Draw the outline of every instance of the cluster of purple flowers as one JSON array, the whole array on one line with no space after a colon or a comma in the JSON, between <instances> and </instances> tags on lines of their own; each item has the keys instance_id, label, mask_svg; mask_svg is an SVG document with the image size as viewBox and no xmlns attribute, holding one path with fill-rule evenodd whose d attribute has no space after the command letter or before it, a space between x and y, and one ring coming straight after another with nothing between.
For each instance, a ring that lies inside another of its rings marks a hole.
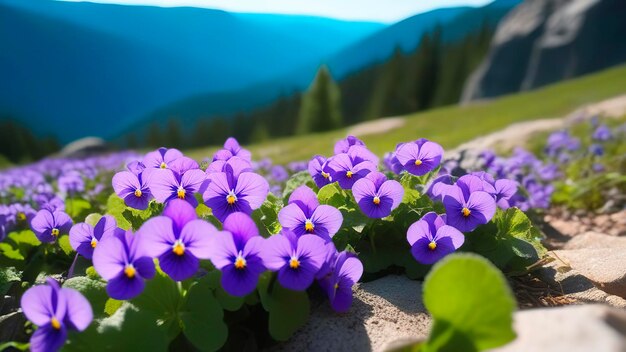
<instances>
[{"instance_id":1,"label":"cluster of purple flowers","mask_svg":"<svg viewBox=\"0 0 626 352\"><path fill-rule=\"evenodd\" d=\"M351 190L360 208L365 215L371 218L383 218L389 216L402 200L404 190L400 183L394 180L390 180L382 173L378 171L379 158L368 150L364 142L354 136L350 136L345 139L339 141L335 144L333 156L328 159L320 155L316 155L309 161L308 168L309 173L319 188L332 183L337 182L342 189ZM424 157L424 164L431 164L431 162ZM414 166L417 161L413 161Z\"/></svg>"},{"instance_id":2,"label":"cluster of purple flowers","mask_svg":"<svg viewBox=\"0 0 626 352\"><path fill-rule=\"evenodd\" d=\"M134 157L134 153L125 152L79 159L68 159L64 158L50 159L45 159L36 163L4 170L0 174L0 232L0 240L13 231L31 228L42 242L54 242L59 235L67 233L72 221L66 213L66 200L71 199L81 198L87 201L95 201L104 194L108 196L109 184L111 172Z\"/></svg>"}]
</instances>

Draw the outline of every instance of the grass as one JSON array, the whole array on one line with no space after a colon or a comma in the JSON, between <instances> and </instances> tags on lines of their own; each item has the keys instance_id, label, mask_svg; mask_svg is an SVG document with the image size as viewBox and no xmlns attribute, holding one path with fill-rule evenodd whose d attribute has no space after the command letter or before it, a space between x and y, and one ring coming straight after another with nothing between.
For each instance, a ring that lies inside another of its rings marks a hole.
<instances>
[{"instance_id":1,"label":"grass","mask_svg":"<svg viewBox=\"0 0 626 352\"><path fill-rule=\"evenodd\" d=\"M397 143L423 137L437 142L447 149L455 147L462 143L472 139L501 129L515 122L544 118L555 118L560 117L586 104L603 100L626 92L626 66L620 66L603 71L532 91L505 96L491 101L481 102L466 106L450 106L404 116L407 123L402 127L385 133L368 135L361 137L371 150L379 155L394 149ZM269 140L265 142L248 146L255 158L271 157L274 162L279 163L310 159L313 154L331 155L334 143L347 135L348 127L340 130L322 133ZM206 147L185 151L189 156L198 160L211 155L218 147Z\"/></svg>"}]
</instances>

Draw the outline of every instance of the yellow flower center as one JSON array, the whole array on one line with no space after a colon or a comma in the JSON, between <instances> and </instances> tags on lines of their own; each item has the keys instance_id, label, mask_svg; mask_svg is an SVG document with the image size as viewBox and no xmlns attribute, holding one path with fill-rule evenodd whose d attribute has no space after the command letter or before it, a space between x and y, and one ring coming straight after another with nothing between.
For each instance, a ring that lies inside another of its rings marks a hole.
<instances>
[{"instance_id":1,"label":"yellow flower center","mask_svg":"<svg viewBox=\"0 0 626 352\"><path fill-rule=\"evenodd\" d=\"M300 265L300 261L296 258L292 257L289 262L290 268L294 269L298 269Z\"/></svg>"},{"instance_id":2,"label":"yellow flower center","mask_svg":"<svg viewBox=\"0 0 626 352\"><path fill-rule=\"evenodd\" d=\"M306 220L305 223L305 231L309 232L313 232L315 227L311 220Z\"/></svg>"},{"instance_id":3,"label":"yellow flower center","mask_svg":"<svg viewBox=\"0 0 626 352\"><path fill-rule=\"evenodd\" d=\"M229 205L233 205L237 200L237 198L233 191L231 191L227 196L226 198L227 202Z\"/></svg>"},{"instance_id":4,"label":"yellow flower center","mask_svg":"<svg viewBox=\"0 0 626 352\"><path fill-rule=\"evenodd\" d=\"M347 171L346 173L346 177L348 178L352 178L353 174L353 172L351 171Z\"/></svg>"},{"instance_id":5,"label":"yellow flower center","mask_svg":"<svg viewBox=\"0 0 626 352\"><path fill-rule=\"evenodd\" d=\"M177 240L172 248L172 251L178 256L182 256L185 252L185 247L183 243L178 240Z\"/></svg>"},{"instance_id":6,"label":"yellow flower center","mask_svg":"<svg viewBox=\"0 0 626 352\"><path fill-rule=\"evenodd\" d=\"M19 222L20 221L24 221L26 220L26 216L25 213L21 212L19 212L16 216Z\"/></svg>"},{"instance_id":7,"label":"yellow flower center","mask_svg":"<svg viewBox=\"0 0 626 352\"><path fill-rule=\"evenodd\" d=\"M160 168L163 169L167 168L167 164L164 162L163 161L160 165Z\"/></svg>"},{"instance_id":8,"label":"yellow flower center","mask_svg":"<svg viewBox=\"0 0 626 352\"><path fill-rule=\"evenodd\" d=\"M376 205L379 205L380 203L380 198L377 196L376 195L373 199L373 203Z\"/></svg>"},{"instance_id":9,"label":"yellow flower center","mask_svg":"<svg viewBox=\"0 0 626 352\"><path fill-rule=\"evenodd\" d=\"M61 324L57 318L56 317L52 317L50 322L52 327L56 330L60 330L61 328Z\"/></svg>"},{"instance_id":10,"label":"yellow flower center","mask_svg":"<svg viewBox=\"0 0 626 352\"><path fill-rule=\"evenodd\" d=\"M140 197L142 196L142 191L140 189L136 189L134 193L135 196L139 198Z\"/></svg>"},{"instance_id":11,"label":"yellow flower center","mask_svg":"<svg viewBox=\"0 0 626 352\"><path fill-rule=\"evenodd\" d=\"M95 248L98 242L95 238L93 238L90 243L92 248Z\"/></svg>"},{"instance_id":12,"label":"yellow flower center","mask_svg":"<svg viewBox=\"0 0 626 352\"><path fill-rule=\"evenodd\" d=\"M437 247L437 245L435 241L431 241L428 245L428 247L431 251L436 249Z\"/></svg>"},{"instance_id":13,"label":"yellow flower center","mask_svg":"<svg viewBox=\"0 0 626 352\"><path fill-rule=\"evenodd\" d=\"M339 287L339 284L337 283L334 284L334 288L336 291Z\"/></svg>"},{"instance_id":14,"label":"yellow flower center","mask_svg":"<svg viewBox=\"0 0 626 352\"><path fill-rule=\"evenodd\" d=\"M470 216L471 212L467 207L465 207L462 209L462 213L464 217L466 217Z\"/></svg>"},{"instance_id":15,"label":"yellow flower center","mask_svg":"<svg viewBox=\"0 0 626 352\"><path fill-rule=\"evenodd\" d=\"M177 197L180 199L185 199L186 194L186 190L184 189L185 188L179 187L177 191Z\"/></svg>"},{"instance_id":16,"label":"yellow flower center","mask_svg":"<svg viewBox=\"0 0 626 352\"><path fill-rule=\"evenodd\" d=\"M128 277L126 278L134 278L135 274L136 274L136 270L135 269L131 264L127 264L124 270L124 274Z\"/></svg>"},{"instance_id":17,"label":"yellow flower center","mask_svg":"<svg viewBox=\"0 0 626 352\"><path fill-rule=\"evenodd\" d=\"M323 171L322 170L321 175L326 179L328 179L330 176L330 174Z\"/></svg>"},{"instance_id":18,"label":"yellow flower center","mask_svg":"<svg viewBox=\"0 0 626 352\"><path fill-rule=\"evenodd\" d=\"M415 166L420 166L422 163L422 161L418 159L415 161Z\"/></svg>"},{"instance_id":19,"label":"yellow flower center","mask_svg":"<svg viewBox=\"0 0 626 352\"><path fill-rule=\"evenodd\" d=\"M58 236L60 232L59 229L55 228L54 227L51 231L51 235L55 237L59 237Z\"/></svg>"},{"instance_id":20,"label":"yellow flower center","mask_svg":"<svg viewBox=\"0 0 626 352\"><path fill-rule=\"evenodd\" d=\"M245 259L243 257L239 256L236 259L234 264L235 268L240 270L245 269L246 265L247 264Z\"/></svg>"}]
</instances>

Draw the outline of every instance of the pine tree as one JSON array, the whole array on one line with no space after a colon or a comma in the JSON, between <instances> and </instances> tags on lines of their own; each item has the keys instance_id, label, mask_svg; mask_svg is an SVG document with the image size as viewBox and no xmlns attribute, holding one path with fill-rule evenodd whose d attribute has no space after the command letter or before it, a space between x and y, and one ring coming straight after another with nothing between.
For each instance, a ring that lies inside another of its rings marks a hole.
<instances>
[{"instance_id":1,"label":"pine tree","mask_svg":"<svg viewBox=\"0 0 626 352\"><path fill-rule=\"evenodd\" d=\"M337 85L333 80L327 68L323 65L318 71L316 77L306 93L303 97L298 117L298 125L297 132L301 134L324 131L334 129L342 126L343 120L341 110L341 96L340 91Z\"/></svg>"}]
</instances>

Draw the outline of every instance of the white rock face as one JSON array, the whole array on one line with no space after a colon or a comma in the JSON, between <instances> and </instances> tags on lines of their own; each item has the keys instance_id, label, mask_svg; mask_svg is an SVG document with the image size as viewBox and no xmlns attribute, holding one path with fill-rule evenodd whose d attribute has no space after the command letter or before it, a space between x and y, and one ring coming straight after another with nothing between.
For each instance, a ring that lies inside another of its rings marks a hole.
<instances>
[{"instance_id":1,"label":"white rock face","mask_svg":"<svg viewBox=\"0 0 626 352\"><path fill-rule=\"evenodd\" d=\"M626 352L626 311L601 305L586 305L584 306L570 306L555 308L546 308L523 311L515 313L514 320L514 328L518 335L517 339L510 344L491 351L496 352L522 352L539 351L562 352Z\"/></svg>"}]
</instances>

